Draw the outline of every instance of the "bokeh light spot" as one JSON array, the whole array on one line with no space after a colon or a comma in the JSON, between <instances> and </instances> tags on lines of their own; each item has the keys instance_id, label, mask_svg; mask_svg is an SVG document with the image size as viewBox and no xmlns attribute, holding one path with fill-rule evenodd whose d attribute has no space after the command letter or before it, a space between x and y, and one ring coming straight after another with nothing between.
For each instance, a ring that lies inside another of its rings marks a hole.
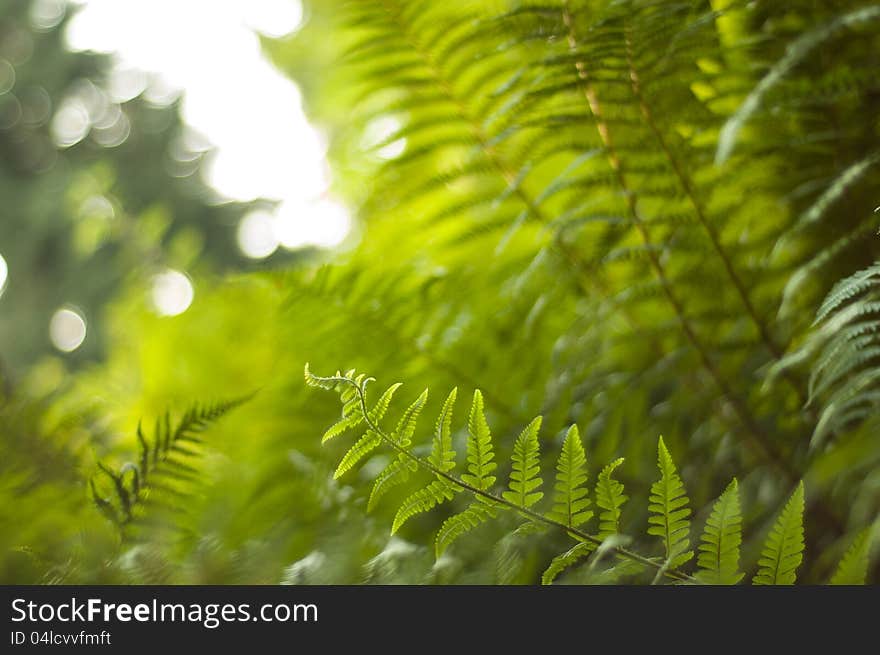
<instances>
[{"instance_id":1,"label":"bokeh light spot","mask_svg":"<svg viewBox=\"0 0 880 655\"><path fill-rule=\"evenodd\" d=\"M276 231L273 216L267 212L258 210L248 214L242 218L238 230L238 245L244 255L250 258L257 259L266 258L276 251L280 243Z\"/></svg>"},{"instance_id":2,"label":"bokeh light spot","mask_svg":"<svg viewBox=\"0 0 880 655\"><path fill-rule=\"evenodd\" d=\"M64 17L66 10L66 4L64 0L35 0L30 9L30 16L31 22L35 29L42 31L49 31L58 25Z\"/></svg>"},{"instance_id":3,"label":"bokeh light spot","mask_svg":"<svg viewBox=\"0 0 880 655\"><path fill-rule=\"evenodd\" d=\"M55 312L51 319L49 327L49 335L54 347L63 352L73 352L81 346L85 339L87 332L86 322L82 315L72 307L64 307Z\"/></svg>"},{"instance_id":4,"label":"bokeh light spot","mask_svg":"<svg viewBox=\"0 0 880 655\"><path fill-rule=\"evenodd\" d=\"M63 103L53 118L51 129L53 138L56 144L61 147L69 147L79 142L89 133L90 125L89 112L82 102L74 99L69 99Z\"/></svg>"},{"instance_id":5,"label":"bokeh light spot","mask_svg":"<svg viewBox=\"0 0 880 655\"><path fill-rule=\"evenodd\" d=\"M147 86L147 75L142 71L132 68L124 68L118 67L111 70L107 84L107 92L111 100L117 103L122 103L130 101L143 93Z\"/></svg>"},{"instance_id":6,"label":"bokeh light spot","mask_svg":"<svg viewBox=\"0 0 880 655\"><path fill-rule=\"evenodd\" d=\"M310 246L329 248L336 247L344 241L351 228L351 218L346 208L342 204L329 199L323 198L313 202L294 206L287 204L281 207L275 225L276 238L285 248L294 249Z\"/></svg>"},{"instance_id":7,"label":"bokeh light spot","mask_svg":"<svg viewBox=\"0 0 880 655\"><path fill-rule=\"evenodd\" d=\"M388 160L396 158L404 152L406 145L406 138L393 138L400 131L402 124L398 119L392 116L383 116L373 120L366 126L361 143L363 149L372 152L381 159Z\"/></svg>"},{"instance_id":8,"label":"bokeh light spot","mask_svg":"<svg viewBox=\"0 0 880 655\"><path fill-rule=\"evenodd\" d=\"M186 311L192 303L194 296L194 288L189 278L183 273L170 269L154 276L152 283L152 302L157 313L163 316L176 316Z\"/></svg>"},{"instance_id":9,"label":"bokeh light spot","mask_svg":"<svg viewBox=\"0 0 880 655\"><path fill-rule=\"evenodd\" d=\"M250 0L244 6L244 21L247 26L269 37L276 38L289 34L298 28L302 20L302 7L300 2L289 0Z\"/></svg>"},{"instance_id":10,"label":"bokeh light spot","mask_svg":"<svg viewBox=\"0 0 880 655\"><path fill-rule=\"evenodd\" d=\"M4 59L0 59L0 95L8 92L13 88L16 79L15 70L13 66L9 62Z\"/></svg>"},{"instance_id":11,"label":"bokeh light spot","mask_svg":"<svg viewBox=\"0 0 880 655\"><path fill-rule=\"evenodd\" d=\"M8 266L6 261L1 254L0 257L0 297L2 297L6 287L8 279Z\"/></svg>"}]
</instances>

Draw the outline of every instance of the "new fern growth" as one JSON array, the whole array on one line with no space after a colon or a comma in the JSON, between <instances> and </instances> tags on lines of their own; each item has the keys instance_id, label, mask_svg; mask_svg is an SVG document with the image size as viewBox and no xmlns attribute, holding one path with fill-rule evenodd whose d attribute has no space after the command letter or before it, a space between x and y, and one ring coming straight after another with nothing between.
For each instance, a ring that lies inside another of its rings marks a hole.
<instances>
[{"instance_id":1,"label":"new fern growth","mask_svg":"<svg viewBox=\"0 0 880 655\"><path fill-rule=\"evenodd\" d=\"M92 499L99 510L112 522L118 526L124 538L130 537L133 529L146 522L149 508L179 511L187 496L186 487L199 481L199 471L192 464L200 456L203 443L202 434L223 416L249 399L245 397L232 400L203 405L195 404L174 424L169 411L156 421L152 436L148 438L139 422L136 433L139 444L139 456L137 462L127 462L116 470L102 462L98 464L100 471L110 482L110 494L103 493L95 477L90 480Z\"/></svg>"},{"instance_id":2,"label":"new fern growth","mask_svg":"<svg viewBox=\"0 0 880 655\"><path fill-rule=\"evenodd\" d=\"M551 502L545 504L539 450L540 416L531 421L514 441L507 483L499 490L498 479L499 467L480 391L475 391L468 416L465 460L460 467L452 441L453 412L457 396L457 388L448 395L437 418L429 455L423 458L414 448L417 423L429 397L427 389L403 411L395 429L388 431L381 423L400 384L391 385L372 406L368 401L367 388L374 378L351 371L324 377L313 375L306 364L305 379L308 385L339 392L342 404L342 417L324 434L324 442L358 428L364 431L343 457L335 476L346 474L382 446L396 455L375 478L369 504L370 510L390 488L406 483L414 472L421 469L432 477L404 499L394 517L391 530L395 534L407 521L465 494L472 498L464 510L445 519L435 536L435 550L438 558L463 535L506 512L525 520L525 526L557 529L575 542L569 549L553 559L542 576L542 583L551 584L561 573L587 560L595 568L608 554L627 575L651 571L654 582L736 584L745 576L740 569L740 549L743 539L738 482L733 480L712 507L697 549L696 571L686 567L693 560L689 498L672 456L661 437L658 444L659 479L650 487L648 535L659 538L662 556L642 554L628 548L629 537L618 533L623 508L627 500L622 483L612 477L622 458L609 463L601 470L591 496L588 485L587 456L576 425L569 427L558 458ZM798 484L775 522L762 549L753 584L794 584L805 551L803 524L805 497L803 482ZM870 556L871 532L865 532L851 545L831 581L863 584ZM598 531L591 531L593 502L598 510Z\"/></svg>"}]
</instances>

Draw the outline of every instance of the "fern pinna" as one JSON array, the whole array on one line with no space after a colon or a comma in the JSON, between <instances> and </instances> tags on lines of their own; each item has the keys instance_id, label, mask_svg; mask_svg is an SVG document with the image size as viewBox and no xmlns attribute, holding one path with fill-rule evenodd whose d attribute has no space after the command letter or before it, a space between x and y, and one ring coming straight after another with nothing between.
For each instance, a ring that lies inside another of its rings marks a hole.
<instances>
[{"instance_id":1,"label":"fern pinna","mask_svg":"<svg viewBox=\"0 0 880 655\"><path fill-rule=\"evenodd\" d=\"M156 421L152 438L147 437L140 422L136 432L139 445L139 457L137 463L129 462L115 470L102 462L97 463L100 471L111 483L110 496L103 493L95 477L90 480L91 495L96 506L110 521L119 526L123 538L131 538L135 529L147 522L147 507L179 512L181 503L187 499L185 487L199 481L199 472L192 464L192 460L200 456L203 442L201 434L222 417L246 401L248 396L231 400L190 407L177 422L173 423L169 411Z\"/></svg>"},{"instance_id":2,"label":"fern pinna","mask_svg":"<svg viewBox=\"0 0 880 655\"><path fill-rule=\"evenodd\" d=\"M420 485L403 500L390 527L394 534L409 520L466 493L472 497L469 506L445 520L434 538L437 558L460 537L503 512L514 512L528 524L560 530L576 542L569 550L552 559L541 580L548 585L565 570L587 560L592 568L609 554L626 575L653 571L653 583L736 584L745 576L740 567L742 520L737 479L733 480L713 505L699 542L695 571L685 567L694 557L691 539L691 509L684 483L661 436L658 443L659 479L651 486L647 534L661 539L662 556L644 555L627 548L628 537L617 533L621 512L627 500L622 483L611 476L623 460L615 460L603 468L593 490L599 517L597 533L588 530L594 515L588 484L587 457L576 425L569 428L559 454L549 511L541 509L544 483L539 456L540 416L531 421L514 441L508 480L503 490L497 490L499 466L480 391L475 390L467 422L466 458L461 468L452 441L453 410L457 397L457 388L448 395L437 419L429 456L423 457L414 450L416 424L427 402L428 389L403 411L395 429L388 431L381 425L400 383L390 386L371 407L367 400L367 387L375 379L352 370L325 377L314 375L305 364L306 384L340 393L343 416L324 433L325 442L360 427L365 432L343 456L335 477L350 471L381 446L390 449L396 455L375 478L369 504L370 509L389 488L405 483L419 469L432 475L428 482ZM794 584L805 547L803 524L805 500L803 482L798 484L765 539L753 584ZM842 559L831 581L845 584L864 583L870 555L871 531L860 534Z\"/></svg>"}]
</instances>

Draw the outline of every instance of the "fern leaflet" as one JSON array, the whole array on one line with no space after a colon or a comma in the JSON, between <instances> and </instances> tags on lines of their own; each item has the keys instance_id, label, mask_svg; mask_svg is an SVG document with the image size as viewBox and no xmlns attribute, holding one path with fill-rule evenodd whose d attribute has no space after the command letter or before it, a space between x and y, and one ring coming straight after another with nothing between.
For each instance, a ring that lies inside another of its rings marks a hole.
<instances>
[{"instance_id":1,"label":"fern leaflet","mask_svg":"<svg viewBox=\"0 0 880 655\"><path fill-rule=\"evenodd\" d=\"M347 451L334 472L334 479L337 479L358 465L363 459L371 454L381 443L381 438L373 430L369 430Z\"/></svg>"},{"instance_id":2,"label":"fern leaflet","mask_svg":"<svg viewBox=\"0 0 880 655\"><path fill-rule=\"evenodd\" d=\"M573 425L566 434L557 464L557 473L554 488L554 504L549 516L571 527L579 527L589 521L593 514L592 510L586 509L591 505L586 485L587 477L587 465L585 453L577 427Z\"/></svg>"},{"instance_id":3,"label":"fern leaflet","mask_svg":"<svg viewBox=\"0 0 880 655\"><path fill-rule=\"evenodd\" d=\"M542 573L542 584L547 585L552 584L556 577L567 569L575 565L592 554L598 548L595 544L587 542L582 542L577 544L567 551L553 559L547 569Z\"/></svg>"},{"instance_id":4,"label":"fern leaflet","mask_svg":"<svg viewBox=\"0 0 880 655\"><path fill-rule=\"evenodd\" d=\"M509 490L503 492L502 497L520 507L527 508L538 502L544 496L543 492L535 491L543 482L540 471L538 433L542 422L541 417L535 417L521 433L515 442L512 456L513 466L510 476Z\"/></svg>"},{"instance_id":5,"label":"fern leaflet","mask_svg":"<svg viewBox=\"0 0 880 655\"><path fill-rule=\"evenodd\" d=\"M429 462L440 471L447 472L455 468L456 454L452 446L452 417L453 409L457 396L457 388L454 388L445 401L440 415L438 419Z\"/></svg>"},{"instance_id":6,"label":"fern leaflet","mask_svg":"<svg viewBox=\"0 0 880 655\"><path fill-rule=\"evenodd\" d=\"M402 504L394 518L391 531L394 535L409 519L421 513L426 512L443 503L453 498L458 489L446 480L434 480L427 486L417 490L406 499Z\"/></svg>"},{"instance_id":7,"label":"fern leaflet","mask_svg":"<svg viewBox=\"0 0 880 655\"><path fill-rule=\"evenodd\" d=\"M745 575L739 571L740 548L742 540L742 521L737 480L733 479L716 503L715 503L706 524L701 540L697 563L700 570L697 575L700 580L709 584L720 585L736 585Z\"/></svg>"},{"instance_id":8,"label":"fern leaflet","mask_svg":"<svg viewBox=\"0 0 880 655\"><path fill-rule=\"evenodd\" d=\"M803 481L794 491L772 528L763 548L759 562L759 569L753 580L754 585L793 585L796 580L796 571L802 562L804 549L803 515L805 506Z\"/></svg>"},{"instance_id":9,"label":"fern leaflet","mask_svg":"<svg viewBox=\"0 0 880 655\"><path fill-rule=\"evenodd\" d=\"M495 518L497 514L494 507L483 501L478 500L473 502L463 511L446 519L441 526L435 538L435 553L438 558L460 537L489 520Z\"/></svg>"},{"instance_id":10,"label":"fern leaflet","mask_svg":"<svg viewBox=\"0 0 880 655\"><path fill-rule=\"evenodd\" d=\"M687 505L689 501L682 481L678 474L671 456L661 436L658 443L658 465L661 475L660 479L652 485L649 501L649 510L653 515L649 517L649 525L648 534L662 538L665 550L665 559L669 566L678 567L693 557L693 552L689 550L690 515L691 511Z\"/></svg>"},{"instance_id":11,"label":"fern leaflet","mask_svg":"<svg viewBox=\"0 0 880 655\"><path fill-rule=\"evenodd\" d=\"M615 469L623 463L624 459L619 458L605 466L598 476L595 491L597 505L600 509L598 538L603 541L610 536L618 533L621 508L628 498L624 493L624 485L611 477Z\"/></svg>"},{"instance_id":12,"label":"fern leaflet","mask_svg":"<svg viewBox=\"0 0 880 655\"><path fill-rule=\"evenodd\" d=\"M495 483L496 477L490 474L498 467L494 460L494 450L492 444L490 431L483 411L483 398L480 390L475 390L468 423L469 435L467 446L468 473L463 474L462 478L465 482L482 491L489 490Z\"/></svg>"},{"instance_id":13,"label":"fern leaflet","mask_svg":"<svg viewBox=\"0 0 880 655\"><path fill-rule=\"evenodd\" d=\"M870 561L873 528L867 528L859 533L844 555L830 581L830 585L864 585Z\"/></svg>"}]
</instances>

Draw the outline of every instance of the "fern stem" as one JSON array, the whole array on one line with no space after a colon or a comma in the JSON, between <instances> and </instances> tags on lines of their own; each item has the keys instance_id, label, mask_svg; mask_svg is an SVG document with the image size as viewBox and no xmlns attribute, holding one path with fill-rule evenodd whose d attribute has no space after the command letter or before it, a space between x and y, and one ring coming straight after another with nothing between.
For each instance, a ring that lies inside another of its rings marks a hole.
<instances>
[{"instance_id":1,"label":"fern stem","mask_svg":"<svg viewBox=\"0 0 880 655\"><path fill-rule=\"evenodd\" d=\"M625 42L626 56L632 92L637 101L644 120L657 142L694 211L695 216L706 233L715 252L721 261L726 274L733 285L747 314L754 325L762 341L775 360L779 361L784 355L783 351L772 335L766 323L759 315L749 295L741 278L720 239L718 232L709 220L705 209L697 194L689 177L667 142L642 91L640 76L633 60L628 25L625 29ZM790 370L786 369L784 376L798 396L801 406L805 405L807 401L802 382L796 378Z\"/></svg>"},{"instance_id":2,"label":"fern stem","mask_svg":"<svg viewBox=\"0 0 880 655\"><path fill-rule=\"evenodd\" d=\"M648 248L647 256L667 299L675 314L687 340L696 351L704 368L727 399L747 429L752 445L757 449L764 460L772 463L778 468L793 482L799 480L801 476L779 452L742 399L736 395L722 375L687 317L682 303L673 289L663 264L653 248L653 242L645 222L637 206L637 195L630 185L621 159L618 154L595 89L591 83L584 63L578 59L575 63L577 74L583 85L583 92L613 172L624 192L628 212L642 240ZM578 45L573 19L569 9L568 0L562 0L562 19L568 31L567 39L570 50L576 52Z\"/></svg>"},{"instance_id":3,"label":"fern stem","mask_svg":"<svg viewBox=\"0 0 880 655\"><path fill-rule=\"evenodd\" d=\"M483 490L464 481L452 474L441 470L394 441L372 418L366 404L365 386L369 378L361 384L345 376L334 376L323 379L353 386L358 396L361 412L369 428L379 435L382 440L400 454L406 457L418 466L462 489L476 496L527 516L533 520L561 530L580 541L590 543L598 547L602 545L603 540L578 529L557 521L531 509L518 505L488 491ZM658 572L675 581L699 584L697 579L681 571L667 569L665 564L659 564L653 560L619 546L612 549L619 557L637 562L648 567L658 569Z\"/></svg>"},{"instance_id":4,"label":"fern stem","mask_svg":"<svg viewBox=\"0 0 880 655\"><path fill-rule=\"evenodd\" d=\"M522 204L530 216L541 225L552 225L552 219L544 213L537 201L523 189L513 168L504 159L493 144L478 120L474 117L462 98L455 91L431 53L417 42L403 16L392 8L386 0L383 5L391 19L395 23L404 39L424 63L434 81L443 91L448 100L456 107L474 139L503 180L507 187ZM608 298L609 291L597 274L587 266L574 250L558 235L550 241L550 246L568 264L575 280L578 291L585 297ZM642 326L626 307L622 309L624 318L636 332L643 332ZM664 356L665 352L657 339L652 336L651 343L659 358Z\"/></svg>"}]
</instances>

